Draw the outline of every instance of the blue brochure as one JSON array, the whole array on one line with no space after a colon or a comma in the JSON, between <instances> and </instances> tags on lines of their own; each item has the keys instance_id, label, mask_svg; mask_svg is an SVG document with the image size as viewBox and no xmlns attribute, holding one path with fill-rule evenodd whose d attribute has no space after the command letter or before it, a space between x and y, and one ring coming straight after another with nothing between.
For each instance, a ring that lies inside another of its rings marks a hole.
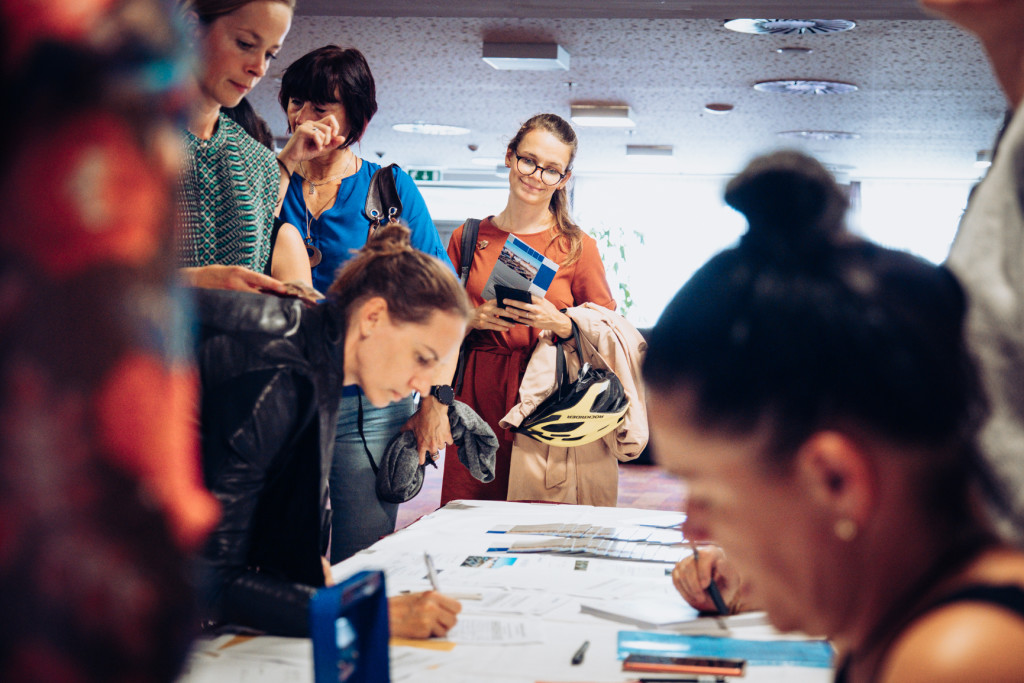
<instances>
[{"instance_id":1,"label":"blue brochure","mask_svg":"<svg viewBox=\"0 0 1024 683\"><path fill-rule=\"evenodd\" d=\"M618 637L618 658L623 659L629 654L737 658L746 660L749 666L794 666L818 668L828 668L832 666L833 650L830 644L823 640L808 640L804 641L786 640L767 641L755 640L742 640L726 637L678 634L662 632L630 631L620 631Z\"/></svg>"},{"instance_id":2,"label":"blue brochure","mask_svg":"<svg viewBox=\"0 0 1024 683\"><path fill-rule=\"evenodd\" d=\"M390 683L388 613L383 572L379 571L361 571L337 585L321 589L311 598L309 611L314 660L314 683Z\"/></svg>"},{"instance_id":3,"label":"blue brochure","mask_svg":"<svg viewBox=\"0 0 1024 683\"><path fill-rule=\"evenodd\" d=\"M482 291L483 299L490 300L496 298L496 285L500 284L509 288L528 291L543 298L555 275L559 265L531 247L517 236L510 234Z\"/></svg>"}]
</instances>

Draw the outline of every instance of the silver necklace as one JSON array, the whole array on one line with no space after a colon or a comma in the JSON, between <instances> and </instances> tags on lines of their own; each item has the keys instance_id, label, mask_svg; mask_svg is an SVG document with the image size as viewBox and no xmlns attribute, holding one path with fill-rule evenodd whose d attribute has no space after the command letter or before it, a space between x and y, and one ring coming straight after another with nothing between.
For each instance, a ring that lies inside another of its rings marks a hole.
<instances>
[{"instance_id":1,"label":"silver necklace","mask_svg":"<svg viewBox=\"0 0 1024 683\"><path fill-rule=\"evenodd\" d=\"M354 153L342 173L322 179L318 181L313 181L306 172L301 162L299 166L303 176L310 185L308 194L312 196L317 194L317 187L332 183L347 176L351 167L355 155Z\"/></svg>"},{"instance_id":2,"label":"silver necklace","mask_svg":"<svg viewBox=\"0 0 1024 683\"><path fill-rule=\"evenodd\" d=\"M306 232L304 242L311 268L316 267L322 260L322 253L313 243L311 232L311 225L313 218L307 204L303 202L306 215ZM316 196L316 187L333 182L346 176L352 165L351 159L345 171L338 175L316 182L309 179L301 163L300 164L300 170L302 174L310 184L309 195ZM354 153L351 158L355 159ZM320 209L322 214L324 209Z\"/></svg>"}]
</instances>

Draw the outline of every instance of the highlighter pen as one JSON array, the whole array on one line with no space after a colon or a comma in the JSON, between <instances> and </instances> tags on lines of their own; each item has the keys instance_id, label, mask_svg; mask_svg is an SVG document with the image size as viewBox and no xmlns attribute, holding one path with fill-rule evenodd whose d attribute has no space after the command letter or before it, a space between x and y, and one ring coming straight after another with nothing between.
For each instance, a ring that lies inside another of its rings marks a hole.
<instances>
[{"instance_id":1,"label":"highlighter pen","mask_svg":"<svg viewBox=\"0 0 1024 683\"><path fill-rule=\"evenodd\" d=\"M717 585L712 576L712 580L706 590L714 603L716 608L721 615L729 615L729 609L724 600ZM699 562L699 555L696 543L692 539L690 542L695 564Z\"/></svg>"}]
</instances>

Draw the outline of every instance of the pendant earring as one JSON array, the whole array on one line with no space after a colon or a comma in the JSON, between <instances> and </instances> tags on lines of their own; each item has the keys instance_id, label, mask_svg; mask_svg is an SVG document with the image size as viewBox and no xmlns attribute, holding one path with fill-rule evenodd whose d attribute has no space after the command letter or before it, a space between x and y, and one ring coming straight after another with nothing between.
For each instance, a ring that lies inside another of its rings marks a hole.
<instances>
[{"instance_id":1,"label":"pendant earring","mask_svg":"<svg viewBox=\"0 0 1024 683\"><path fill-rule=\"evenodd\" d=\"M849 542L855 539L859 531L856 523L852 520L848 518L843 518L836 521L834 525L834 533L837 538L845 542Z\"/></svg>"}]
</instances>

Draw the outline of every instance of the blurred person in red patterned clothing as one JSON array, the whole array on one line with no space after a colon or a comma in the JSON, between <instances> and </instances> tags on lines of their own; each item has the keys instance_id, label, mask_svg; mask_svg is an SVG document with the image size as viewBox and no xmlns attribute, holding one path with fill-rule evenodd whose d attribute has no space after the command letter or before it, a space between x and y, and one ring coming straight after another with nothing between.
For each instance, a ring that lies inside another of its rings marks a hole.
<instances>
[{"instance_id":1,"label":"blurred person in red patterned clothing","mask_svg":"<svg viewBox=\"0 0 1024 683\"><path fill-rule=\"evenodd\" d=\"M217 504L201 485L194 419L196 383L185 336L188 328L175 281L173 183L179 156L174 120L189 101L177 34L159 0L26 0L0 4L0 86L9 105L0 112L3 130L14 132L0 149L0 198L6 214L0 224L0 550L0 680L139 681L175 679L198 626L188 560L217 519Z\"/></svg>"}]
</instances>

